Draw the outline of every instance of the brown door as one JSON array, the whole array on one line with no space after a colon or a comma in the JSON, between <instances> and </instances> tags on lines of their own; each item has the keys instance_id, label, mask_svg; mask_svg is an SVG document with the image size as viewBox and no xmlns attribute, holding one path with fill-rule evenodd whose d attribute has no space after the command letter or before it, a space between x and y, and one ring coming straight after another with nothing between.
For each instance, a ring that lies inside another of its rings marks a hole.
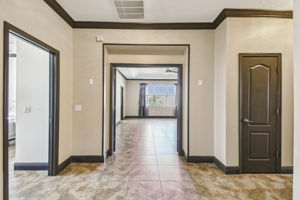
<instances>
[{"instance_id":1,"label":"brown door","mask_svg":"<svg viewBox=\"0 0 300 200\"><path fill-rule=\"evenodd\" d=\"M241 148L241 168L243 173L273 173L278 172L280 160L280 108L280 78L281 58L281 54L240 54L240 102L241 138L240 142Z\"/></svg>"}]
</instances>

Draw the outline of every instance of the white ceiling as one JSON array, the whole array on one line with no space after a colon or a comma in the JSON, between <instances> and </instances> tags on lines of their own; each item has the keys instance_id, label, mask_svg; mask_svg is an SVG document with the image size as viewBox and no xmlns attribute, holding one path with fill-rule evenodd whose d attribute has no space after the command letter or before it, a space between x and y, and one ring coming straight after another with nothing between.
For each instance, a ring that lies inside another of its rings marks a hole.
<instances>
[{"instance_id":1,"label":"white ceiling","mask_svg":"<svg viewBox=\"0 0 300 200\"><path fill-rule=\"evenodd\" d=\"M155 68L143 68L139 67L133 68L127 68L121 67L117 69L128 79L177 79L177 73L166 73L167 68L163 67ZM171 69L175 69L173 68L168 68Z\"/></svg>"},{"instance_id":2,"label":"white ceiling","mask_svg":"<svg viewBox=\"0 0 300 200\"><path fill-rule=\"evenodd\" d=\"M134 19L130 20L126 19L119 19L113 0L56 0L72 17L75 21L97 21L120 22L173 22L212 22L221 11L225 8L246 8L263 9L286 10L293 10L293 0L144 0L144 11L145 19Z\"/></svg>"}]
</instances>

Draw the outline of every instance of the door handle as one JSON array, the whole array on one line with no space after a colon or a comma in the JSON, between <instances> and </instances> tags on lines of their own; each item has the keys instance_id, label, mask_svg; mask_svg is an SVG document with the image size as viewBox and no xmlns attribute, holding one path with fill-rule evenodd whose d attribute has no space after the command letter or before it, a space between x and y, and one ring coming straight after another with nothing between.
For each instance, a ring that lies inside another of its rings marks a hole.
<instances>
[{"instance_id":1,"label":"door handle","mask_svg":"<svg viewBox=\"0 0 300 200\"><path fill-rule=\"evenodd\" d=\"M250 121L249 119L245 118L242 120L242 122L247 123L254 123L254 121Z\"/></svg>"}]
</instances>

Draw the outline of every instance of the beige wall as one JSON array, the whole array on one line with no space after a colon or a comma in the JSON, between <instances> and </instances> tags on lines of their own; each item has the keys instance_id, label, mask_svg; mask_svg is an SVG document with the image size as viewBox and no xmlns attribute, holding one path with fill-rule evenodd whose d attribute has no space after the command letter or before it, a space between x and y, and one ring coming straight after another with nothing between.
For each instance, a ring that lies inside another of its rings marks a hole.
<instances>
[{"instance_id":1,"label":"beige wall","mask_svg":"<svg viewBox=\"0 0 300 200\"><path fill-rule=\"evenodd\" d=\"M300 82L300 56L299 58L300 52L300 1L294 1L294 51L294 55L298 55L294 57L294 120L296 123L294 123L294 176L293 178L294 182L293 186L294 186L293 190L294 192L293 199L295 200L300 199L300 188L299 190L300 184L300 142L299 144L300 138L300 123L297 123L300 119L300 86L299 88Z\"/></svg>"},{"instance_id":2,"label":"beige wall","mask_svg":"<svg viewBox=\"0 0 300 200\"><path fill-rule=\"evenodd\" d=\"M108 114L107 95L102 103L102 44L94 42L96 35L103 35L105 43L190 44L191 48L190 73L190 112L189 116L190 134L190 155L201 156L212 156L219 147L214 148L214 77L220 76L214 73L214 65L216 61L222 64L222 58L215 60L214 53L222 54L214 49L214 42L215 30L104 30L72 29L41 0L0 0L0 48L3 52L3 21L5 20L52 46L60 51L61 61L60 125L59 162L63 161L71 155L102 155L102 104L104 102L105 113ZM291 88L293 87L292 50L292 19L269 19L257 18L247 19L231 18L227 20L227 45L231 48L227 50L226 97L226 165L238 165L238 53L257 52L283 52L283 85L282 160L282 165L292 165L293 110L293 96ZM73 113L72 104L82 104L82 112ZM105 83L109 83L109 71L105 71L106 77ZM196 82L203 79L203 86L199 87ZM94 78L94 85L89 85L89 78ZM2 66L3 55L0 51L0 66ZM136 58L137 63L141 61L143 54ZM187 61L187 56L182 61L186 67ZM184 80L187 79L187 72L184 70ZM4 75L0 73L0 78L2 81ZM106 67L110 60L106 60ZM0 106L0 113L4 112ZM0 80L0 89L3 83ZM224 160L224 155L219 156ZM108 52L104 53L108 58ZM184 92L188 93L186 87ZM104 129L108 128L106 123ZM123 62L127 58L122 58Z\"/></svg>"},{"instance_id":3,"label":"beige wall","mask_svg":"<svg viewBox=\"0 0 300 200\"><path fill-rule=\"evenodd\" d=\"M61 65L60 76L61 74L60 105L60 123L59 162L61 162L68 158L71 154L72 123L73 77L73 31L47 4L40 0L28 0L24 1L16 0L0 0L0 66L3 66L3 21L7 21L12 24L32 35L57 49L60 51ZM1 70L0 77L0 86L1 90L0 92L2 95L2 85L3 75ZM0 128L1 132L3 124L1 122ZM0 114L0 121L2 121L2 114ZM2 98L0 98L0 103L2 106ZM0 112L3 112L1 105ZM0 167L2 169L2 163L0 163ZM2 190L2 186L0 184L0 190ZM0 137L1 142L2 144L2 137ZM2 170L0 169L2 175ZM1 151L0 155L2 155Z\"/></svg>"},{"instance_id":4,"label":"beige wall","mask_svg":"<svg viewBox=\"0 0 300 200\"><path fill-rule=\"evenodd\" d=\"M227 55L227 21L225 21L215 30L215 57L214 80L214 156L224 164L226 165L226 106L226 75L227 71L226 67Z\"/></svg>"},{"instance_id":5,"label":"beige wall","mask_svg":"<svg viewBox=\"0 0 300 200\"><path fill-rule=\"evenodd\" d=\"M74 42L75 56L74 83L74 103L80 102L83 106L83 109L88 109L91 116L96 116L102 113L101 102L101 98L94 92L100 92L102 83L96 83L93 89L84 84L77 84L77 82L82 83L86 82L89 78L86 74L92 73L101 78L102 48L101 43L96 43L95 40L96 35L103 35L105 43L133 43L164 44L191 44L190 89L190 155L213 155L213 90L214 36L214 30L184 31L150 30L92 30L74 29ZM74 138L81 138L85 135L91 133L86 133L85 129L92 130L94 135L85 136L85 141L91 141L90 136L94 138L93 143L87 142L86 146L88 149L85 153L92 155L99 153L94 146L100 145L95 143L95 137L100 138L96 141L101 141L101 118L98 117L92 120L87 120L85 115L78 114L74 119ZM201 88L196 84L199 79L204 80L204 84ZM92 95L97 103L90 102ZM76 95L85 93L90 95Z\"/></svg>"},{"instance_id":6,"label":"beige wall","mask_svg":"<svg viewBox=\"0 0 300 200\"><path fill-rule=\"evenodd\" d=\"M238 80L239 72L238 53L282 53L282 166L293 166L293 88L293 20L289 19L257 18L228 18L227 21L227 66L227 77L226 114L226 130L227 134L226 141L226 164L229 166L238 166L239 162L238 145L238 124L239 120L238 109L238 101L239 97L238 92L239 78Z\"/></svg>"}]
</instances>

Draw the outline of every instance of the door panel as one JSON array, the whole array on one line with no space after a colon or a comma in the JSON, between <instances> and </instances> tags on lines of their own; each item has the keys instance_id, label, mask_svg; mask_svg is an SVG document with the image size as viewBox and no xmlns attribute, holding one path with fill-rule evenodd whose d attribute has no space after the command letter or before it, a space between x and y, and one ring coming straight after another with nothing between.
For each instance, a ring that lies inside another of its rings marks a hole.
<instances>
[{"instance_id":1,"label":"door panel","mask_svg":"<svg viewBox=\"0 0 300 200\"><path fill-rule=\"evenodd\" d=\"M241 98L240 102L241 130L241 161L242 172L247 173L272 173L277 172L278 168L277 166L279 161L277 157L279 155L278 142L279 138L278 135L279 131L278 129L279 117L277 113L280 104L279 91L280 87L279 83L280 55L271 54L254 55L240 54L240 72Z\"/></svg>"}]
</instances>

